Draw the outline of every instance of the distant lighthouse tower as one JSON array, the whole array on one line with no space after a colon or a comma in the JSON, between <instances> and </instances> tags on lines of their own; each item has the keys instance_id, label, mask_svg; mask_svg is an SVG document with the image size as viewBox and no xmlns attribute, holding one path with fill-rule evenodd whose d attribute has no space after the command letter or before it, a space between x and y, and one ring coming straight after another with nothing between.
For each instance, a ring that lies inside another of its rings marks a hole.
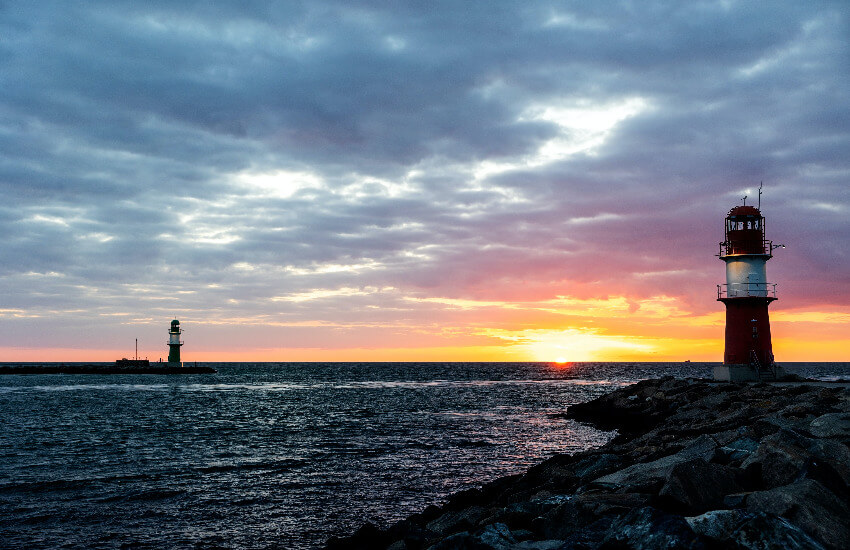
<instances>
[{"instance_id":1,"label":"distant lighthouse tower","mask_svg":"<svg viewBox=\"0 0 850 550\"><path fill-rule=\"evenodd\" d=\"M183 343L180 339L182 332L179 320L175 319L171 321L169 332L169 339L168 344L169 348L168 363L178 366L182 366L180 355L180 349Z\"/></svg>"},{"instance_id":2,"label":"distant lighthouse tower","mask_svg":"<svg viewBox=\"0 0 850 550\"><path fill-rule=\"evenodd\" d=\"M770 303L778 299L776 295L776 284L768 283L766 276L766 262L771 258L773 249L784 245L774 245L765 238L765 219L757 207L742 205L731 209L725 219L725 241L720 243L719 258L726 263L726 283L717 287L717 299L726 305L726 315L724 365L714 368L714 379L734 382L775 379L779 373L773 355L768 309Z\"/></svg>"}]
</instances>

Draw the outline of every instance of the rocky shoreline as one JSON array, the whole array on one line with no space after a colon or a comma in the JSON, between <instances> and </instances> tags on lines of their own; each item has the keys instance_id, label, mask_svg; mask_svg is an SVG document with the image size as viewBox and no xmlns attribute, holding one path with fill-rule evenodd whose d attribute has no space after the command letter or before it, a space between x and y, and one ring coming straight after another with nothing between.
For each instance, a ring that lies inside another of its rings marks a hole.
<instances>
[{"instance_id":1,"label":"rocky shoreline","mask_svg":"<svg viewBox=\"0 0 850 550\"><path fill-rule=\"evenodd\" d=\"M641 548L769 548L842 549L850 546L850 389L840 384L731 384L664 378L644 381L568 409L565 416L605 429L616 429L620 434L603 447L571 455L557 455L521 474L499 479L480 487L453 495L443 507L432 506L383 530L368 523L350 537L330 539L327 549L388 548L394 550L433 549L529 550Z\"/></svg>"}]
</instances>

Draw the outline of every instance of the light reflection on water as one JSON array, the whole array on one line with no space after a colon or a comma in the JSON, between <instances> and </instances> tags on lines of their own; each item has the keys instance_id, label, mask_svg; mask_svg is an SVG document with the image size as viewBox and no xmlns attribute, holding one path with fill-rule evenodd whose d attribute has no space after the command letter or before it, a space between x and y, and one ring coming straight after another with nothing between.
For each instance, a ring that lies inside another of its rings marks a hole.
<instances>
[{"instance_id":1,"label":"light reflection on water","mask_svg":"<svg viewBox=\"0 0 850 550\"><path fill-rule=\"evenodd\" d=\"M328 535L350 532L365 521L388 522L415 512L455 491L522 470L555 452L573 452L604 443L609 435L556 416L571 405L640 379L662 375L709 376L710 364L576 364L563 369L546 364L359 364L218 364L219 374L178 376L86 375L3 376L0 389L0 534L1 547L53 548L65 544L73 547L108 548L130 543L159 547L201 546L310 548L318 546Z\"/></svg>"}]
</instances>

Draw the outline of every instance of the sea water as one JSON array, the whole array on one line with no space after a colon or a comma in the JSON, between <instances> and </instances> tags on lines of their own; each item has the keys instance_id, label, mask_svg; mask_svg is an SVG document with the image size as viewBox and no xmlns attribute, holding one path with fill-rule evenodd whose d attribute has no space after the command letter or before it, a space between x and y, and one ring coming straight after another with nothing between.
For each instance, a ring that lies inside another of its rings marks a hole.
<instances>
[{"instance_id":1,"label":"sea water","mask_svg":"<svg viewBox=\"0 0 850 550\"><path fill-rule=\"evenodd\" d=\"M219 371L210 375L9 375L0 377L0 548L318 548L330 536L350 533L367 521L383 525L443 501L448 494L506 475L517 473L555 453L571 453L604 444L612 435L561 417L568 406L642 379L661 376L710 377L712 364L583 363L562 365L543 363L207 363ZM850 363L797 365L788 370L824 379L850 377Z\"/></svg>"}]
</instances>

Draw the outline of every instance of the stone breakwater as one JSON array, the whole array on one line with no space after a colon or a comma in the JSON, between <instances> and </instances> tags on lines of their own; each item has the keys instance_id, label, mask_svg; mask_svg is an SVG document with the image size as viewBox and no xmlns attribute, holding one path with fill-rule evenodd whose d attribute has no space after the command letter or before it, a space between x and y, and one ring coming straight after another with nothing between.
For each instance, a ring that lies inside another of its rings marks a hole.
<instances>
[{"instance_id":1,"label":"stone breakwater","mask_svg":"<svg viewBox=\"0 0 850 550\"><path fill-rule=\"evenodd\" d=\"M23 364L17 365L0 365L0 375L78 374L93 374L97 375L108 374L200 374L217 373L215 369L205 366L190 365L182 366L170 366L166 363L151 363L150 365L140 366L128 366L105 364L64 364L30 365Z\"/></svg>"},{"instance_id":2,"label":"stone breakwater","mask_svg":"<svg viewBox=\"0 0 850 550\"><path fill-rule=\"evenodd\" d=\"M432 506L383 530L367 523L351 537L330 539L327 549L388 548L394 550L429 549L534 550L620 548L759 548L850 549L850 390L839 385L781 384L737 385L665 378L644 381L568 409L565 416L606 429L616 429L620 433L605 446L573 455L557 455L519 475L498 479L481 487L453 495L443 507Z\"/></svg>"}]
</instances>

